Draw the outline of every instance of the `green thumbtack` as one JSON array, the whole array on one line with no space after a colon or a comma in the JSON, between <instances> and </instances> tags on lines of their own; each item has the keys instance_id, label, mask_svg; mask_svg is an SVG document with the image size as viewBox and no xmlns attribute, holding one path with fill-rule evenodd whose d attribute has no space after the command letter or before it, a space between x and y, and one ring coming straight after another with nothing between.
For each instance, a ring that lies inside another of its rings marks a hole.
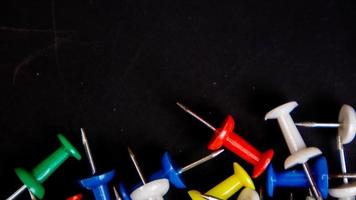
<instances>
[{"instance_id":1,"label":"green thumbtack","mask_svg":"<svg viewBox=\"0 0 356 200\"><path fill-rule=\"evenodd\" d=\"M29 172L23 168L15 168L15 172L24 185L11 195L7 200L11 200L15 198L27 188L38 198L41 199L44 197L45 190L42 184L49 176L53 174L54 171L60 166L71 156L72 156L78 160L80 160L81 156L77 150L62 134L58 134L57 136L60 141L62 145L55 151L39 164L30 172Z\"/></svg>"}]
</instances>

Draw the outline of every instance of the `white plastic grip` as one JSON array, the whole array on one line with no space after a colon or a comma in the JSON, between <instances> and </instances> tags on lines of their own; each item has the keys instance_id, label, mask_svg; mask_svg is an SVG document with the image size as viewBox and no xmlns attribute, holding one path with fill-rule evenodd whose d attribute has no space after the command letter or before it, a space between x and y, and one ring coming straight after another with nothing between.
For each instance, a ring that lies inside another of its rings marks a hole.
<instances>
[{"instance_id":1,"label":"white plastic grip","mask_svg":"<svg viewBox=\"0 0 356 200\"><path fill-rule=\"evenodd\" d=\"M238 200L260 200L260 198L257 192L254 190L250 188L244 188L239 195L237 199Z\"/></svg>"},{"instance_id":2,"label":"white plastic grip","mask_svg":"<svg viewBox=\"0 0 356 200\"><path fill-rule=\"evenodd\" d=\"M168 192L169 188L169 183L168 179L157 179L159 180L152 181L148 183L143 185L135 190L130 194L131 199L134 200L163 200L163 196Z\"/></svg>"},{"instance_id":3,"label":"white plastic grip","mask_svg":"<svg viewBox=\"0 0 356 200\"><path fill-rule=\"evenodd\" d=\"M293 101L288 103L287 103L277 107L269 112L265 115L265 120L272 119L277 119L290 152L292 154L297 151L306 147L306 146L293 120L290 115L290 113L294 108L298 106L297 102Z\"/></svg>"},{"instance_id":4,"label":"white plastic grip","mask_svg":"<svg viewBox=\"0 0 356 200\"><path fill-rule=\"evenodd\" d=\"M343 144L347 144L351 142L354 138L356 133L356 115L355 111L351 106L347 105L343 105L340 110L339 115L338 122L339 120L340 125L338 129L338 135L340 136L342 145Z\"/></svg>"},{"instance_id":5,"label":"white plastic grip","mask_svg":"<svg viewBox=\"0 0 356 200\"><path fill-rule=\"evenodd\" d=\"M348 184L344 184L338 187L334 188L330 188L329 191L329 195L336 198L346 198L351 197L356 195L356 183L352 183Z\"/></svg>"},{"instance_id":6,"label":"white plastic grip","mask_svg":"<svg viewBox=\"0 0 356 200\"><path fill-rule=\"evenodd\" d=\"M287 169L288 169L298 164L302 164L306 162L310 159L317 156L322 154L322 153L318 148L314 147L307 147L309 148L305 148L298 151L293 154L292 154L285 160L284 164L284 168Z\"/></svg>"}]
</instances>

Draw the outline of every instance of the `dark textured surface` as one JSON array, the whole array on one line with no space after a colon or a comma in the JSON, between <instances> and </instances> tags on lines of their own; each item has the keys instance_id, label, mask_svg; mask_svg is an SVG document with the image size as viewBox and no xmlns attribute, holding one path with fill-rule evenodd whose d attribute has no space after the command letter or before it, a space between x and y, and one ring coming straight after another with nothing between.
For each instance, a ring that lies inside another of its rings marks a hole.
<instances>
[{"instance_id":1,"label":"dark textured surface","mask_svg":"<svg viewBox=\"0 0 356 200\"><path fill-rule=\"evenodd\" d=\"M0 178L3 182L0 194L1 200L11 194L21 184L12 170L19 166L31 169L59 145L55 134L62 132L83 152L80 140L79 128L85 126L98 170L103 171L115 168L118 175L114 183L122 179L128 186L140 181L128 156L126 147L131 145L146 176L159 167L160 158L165 150L170 151L178 166L182 166L208 153L206 145L211 135L211 131L179 109L174 103L179 100L216 125L222 122L226 114L230 113L235 117L237 125L236 130L254 145L263 150L274 148L276 152L273 164L277 170L282 170L284 160L289 154L277 122L263 122L264 114L276 106L295 99L301 105L292 113L295 121L311 120L335 122L342 103L356 106L356 69L355 42L356 24L355 3L351 1L227 1L114 1L23 1L14 0L0 2L0 76L1 80L0 117L0 151L2 158L0 169ZM232 162L237 161L251 173L251 168L248 164L227 151L217 159L183 174L189 188L205 191L232 173ZM46 183L46 199L63 199L82 190L76 184L77 179L90 175L90 168L86 159L78 163L72 159L64 164ZM332 172L340 172L335 142L335 129L300 129L307 144L319 147L327 157ZM276 199L287 199L291 191L297 199L303 199L306 194L306 190L276 190ZM349 170L355 172L356 163L350 162L356 158L353 142L345 147ZM166 199L189 199L186 193L172 188ZM264 176L256 180L257 188L264 185ZM57 39L55 44L53 28L57 30ZM86 193L86 200L91 198L90 193ZM29 199L26 194L19 199Z\"/></svg>"}]
</instances>

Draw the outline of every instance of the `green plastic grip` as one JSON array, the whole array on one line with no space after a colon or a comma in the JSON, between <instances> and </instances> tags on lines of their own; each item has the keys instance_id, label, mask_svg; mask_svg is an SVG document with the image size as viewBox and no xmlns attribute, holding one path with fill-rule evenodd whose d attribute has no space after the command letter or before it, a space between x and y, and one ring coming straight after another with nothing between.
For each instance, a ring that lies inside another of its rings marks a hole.
<instances>
[{"instance_id":1,"label":"green plastic grip","mask_svg":"<svg viewBox=\"0 0 356 200\"><path fill-rule=\"evenodd\" d=\"M45 190L42 184L47 178L51 175L71 156L72 156L78 160L80 160L81 156L77 149L61 134L58 134L57 136L61 143L61 146L33 169L31 173L23 168L15 168L15 172L19 178L36 197L40 199L44 198Z\"/></svg>"}]
</instances>

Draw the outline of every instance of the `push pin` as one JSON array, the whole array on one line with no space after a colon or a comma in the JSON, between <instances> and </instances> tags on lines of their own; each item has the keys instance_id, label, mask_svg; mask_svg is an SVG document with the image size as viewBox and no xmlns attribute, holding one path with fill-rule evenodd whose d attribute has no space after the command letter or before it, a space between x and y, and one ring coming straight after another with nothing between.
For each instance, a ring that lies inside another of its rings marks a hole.
<instances>
[{"instance_id":1,"label":"push pin","mask_svg":"<svg viewBox=\"0 0 356 200\"><path fill-rule=\"evenodd\" d=\"M349 184L348 177L346 176L342 176L342 175L347 173L346 161L343 146L340 134L337 137L337 142L340 158L340 160L342 172L341 176L343 179L344 184L341 186L335 188L331 188L329 191L329 193L332 197L339 198L346 200L353 200L355 199L356 191L356 185L355 183L351 184Z\"/></svg>"},{"instance_id":2,"label":"push pin","mask_svg":"<svg viewBox=\"0 0 356 200\"><path fill-rule=\"evenodd\" d=\"M229 177L211 189L207 192L204 194L206 195L220 199L228 199L243 187L254 189L255 189L253 182L248 174L239 164L233 162L234 174ZM192 200L203 200L204 198L202 197L200 192L195 190L190 190L188 193L190 196Z\"/></svg>"},{"instance_id":3,"label":"push pin","mask_svg":"<svg viewBox=\"0 0 356 200\"><path fill-rule=\"evenodd\" d=\"M71 155L79 161L82 157L72 144L62 135L58 134L57 136L62 146L60 147L44 160L33 169L32 172L29 172L23 168L15 168L15 172L24 185L20 188L6 200L11 200L17 197L21 193L28 188L33 195L40 199L44 198L45 190L42 184L49 176L53 174L58 167L62 165Z\"/></svg>"},{"instance_id":4,"label":"push pin","mask_svg":"<svg viewBox=\"0 0 356 200\"><path fill-rule=\"evenodd\" d=\"M278 173L276 172L271 163L268 167L266 175L266 189L269 197L273 197L273 194L276 187L288 187L299 188L297 187L305 188L309 188L309 183L307 178L304 172L300 170L294 170L286 171ZM316 160L312 168L312 173L316 179L316 183L321 193L322 197L326 199L328 195L328 168L326 158L322 156Z\"/></svg>"},{"instance_id":5,"label":"push pin","mask_svg":"<svg viewBox=\"0 0 356 200\"><path fill-rule=\"evenodd\" d=\"M82 194L77 194L73 196L67 198L66 200L82 200L83 196Z\"/></svg>"},{"instance_id":6,"label":"push pin","mask_svg":"<svg viewBox=\"0 0 356 200\"><path fill-rule=\"evenodd\" d=\"M237 199L238 200L260 200L260 198L258 194L255 190L248 188L244 188L239 195Z\"/></svg>"},{"instance_id":7,"label":"push pin","mask_svg":"<svg viewBox=\"0 0 356 200\"><path fill-rule=\"evenodd\" d=\"M310 186L316 199L321 199L321 194L317 187L314 179L310 171L307 161L311 158L318 156L323 153L319 149L315 147L311 147L307 148L300 134L289 113L298 105L296 102L289 102L278 107L272 110L265 115L265 120L270 119L277 119L277 120L282 131L283 135L288 147L291 154L285 161L284 168L287 169L297 164L302 164L305 173L310 184Z\"/></svg>"},{"instance_id":8,"label":"push pin","mask_svg":"<svg viewBox=\"0 0 356 200\"><path fill-rule=\"evenodd\" d=\"M182 179L180 175L185 172L212 159L214 158L224 151L223 149L214 152L182 168L178 169L175 167L172 161L170 154L166 151L163 156L161 161L162 167L163 168L159 171L150 176L150 181L163 178L167 178L170 182L172 184L177 188L181 189L186 188L186 186Z\"/></svg>"},{"instance_id":9,"label":"push pin","mask_svg":"<svg viewBox=\"0 0 356 200\"><path fill-rule=\"evenodd\" d=\"M338 119L339 123L323 123L309 122L305 122L295 123L297 126L310 127L333 128L338 128L338 134L340 137L342 145L343 144L347 144L351 142L354 138L356 133L356 115L355 111L351 106L347 105L343 105L340 110Z\"/></svg>"},{"instance_id":10,"label":"push pin","mask_svg":"<svg viewBox=\"0 0 356 200\"><path fill-rule=\"evenodd\" d=\"M134 200L163 200L163 196L168 192L169 188L169 183L168 179L162 178L163 179L158 179L147 183L139 166L135 158L135 156L130 148L128 148L129 153L130 157L143 184L143 185L133 191L130 195L131 199Z\"/></svg>"},{"instance_id":11,"label":"push pin","mask_svg":"<svg viewBox=\"0 0 356 200\"><path fill-rule=\"evenodd\" d=\"M337 141L340 158L342 172L343 174L347 173L347 171L344 151L343 146L344 144L348 144L349 143L354 139L356 132L356 116L355 111L351 106L347 105L343 105L339 113L339 123L324 123L306 122L296 123L296 125L307 127L326 127L328 128L333 127L337 127L338 129L338 134ZM341 188L340 188L342 192L342 196L345 197L344 194L349 193L356 193L356 188L352 185L346 186L346 185ZM345 177L343 178L344 184L348 184L348 179ZM332 189L331 190L333 194L336 193L332 191L338 191L337 187L336 190ZM350 192L343 193L345 192L343 192L345 188ZM352 199L356 199L353 196ZM354 192L351 191L354 190Z\"/></svg>"},{"instance_id":12,"label":"push pin","mask_svg":"<svg viewBox=\"0 0 356 200\"><path fill-rule=\"evenodd\" d=\"M339 153L340 159L341 169L343 174L347 173L346 161L344 151L343 145L350 143L354 139L356 132L356 115L355 111L351 106L347 105L343 105L340 110L338 119L339 123L322 123L308 122L304 122L296 123L296 125L306 127L315 127L334 128L338 128L337 145ZM350 191L354 190L355 191L350 193L356 193L356 189L354 186L350 185L351 186L343 186L341 190L342 191L343 191L345 187ZM348 180L345 176L343 179L344 184L348 184ZM355 197L348 197L348 199L355 199ZM332 188L331 191L335 191ZM342 193L345 194L347 193Z\"/></svg>"},{"instance_id":13,"label":"push pin","mask_svg":"<svg viewBox=\"0 0 356 200\"><path fill-rule=\"evenodd\" d=\"M110 193L108 187L108 182L110 182L113 178L115 174L115 170L110 171L103 174L97 175L96 174L96 168L92 157L87 138L86 137L85 132L83 128L81 128L81 136L83 145L90 164L91 169L92 173L93 176L80 180L80 184L87 189L92 191L96 200L110 200Z\"/></svg>"},{"instance_id":14,"label":"push pin","mask_svg":"<svg viewBox=\"0 0 356 200\"><path fill-rule=\"evenodd\" d=\"M231 115L228 115L223 124L220 128L216 128L199 116L183 105L177 102L178 106L211 129L214 133L213 139L209 142L208 147L209 150L217 150L223 146L242 158L254 166L252 177L255 178L261 175L267 167L271 160L275 152L271 149L266 151L267 152L262 153L233 131L235 124L234 120Z\"/></svg>"}]
</instances>

